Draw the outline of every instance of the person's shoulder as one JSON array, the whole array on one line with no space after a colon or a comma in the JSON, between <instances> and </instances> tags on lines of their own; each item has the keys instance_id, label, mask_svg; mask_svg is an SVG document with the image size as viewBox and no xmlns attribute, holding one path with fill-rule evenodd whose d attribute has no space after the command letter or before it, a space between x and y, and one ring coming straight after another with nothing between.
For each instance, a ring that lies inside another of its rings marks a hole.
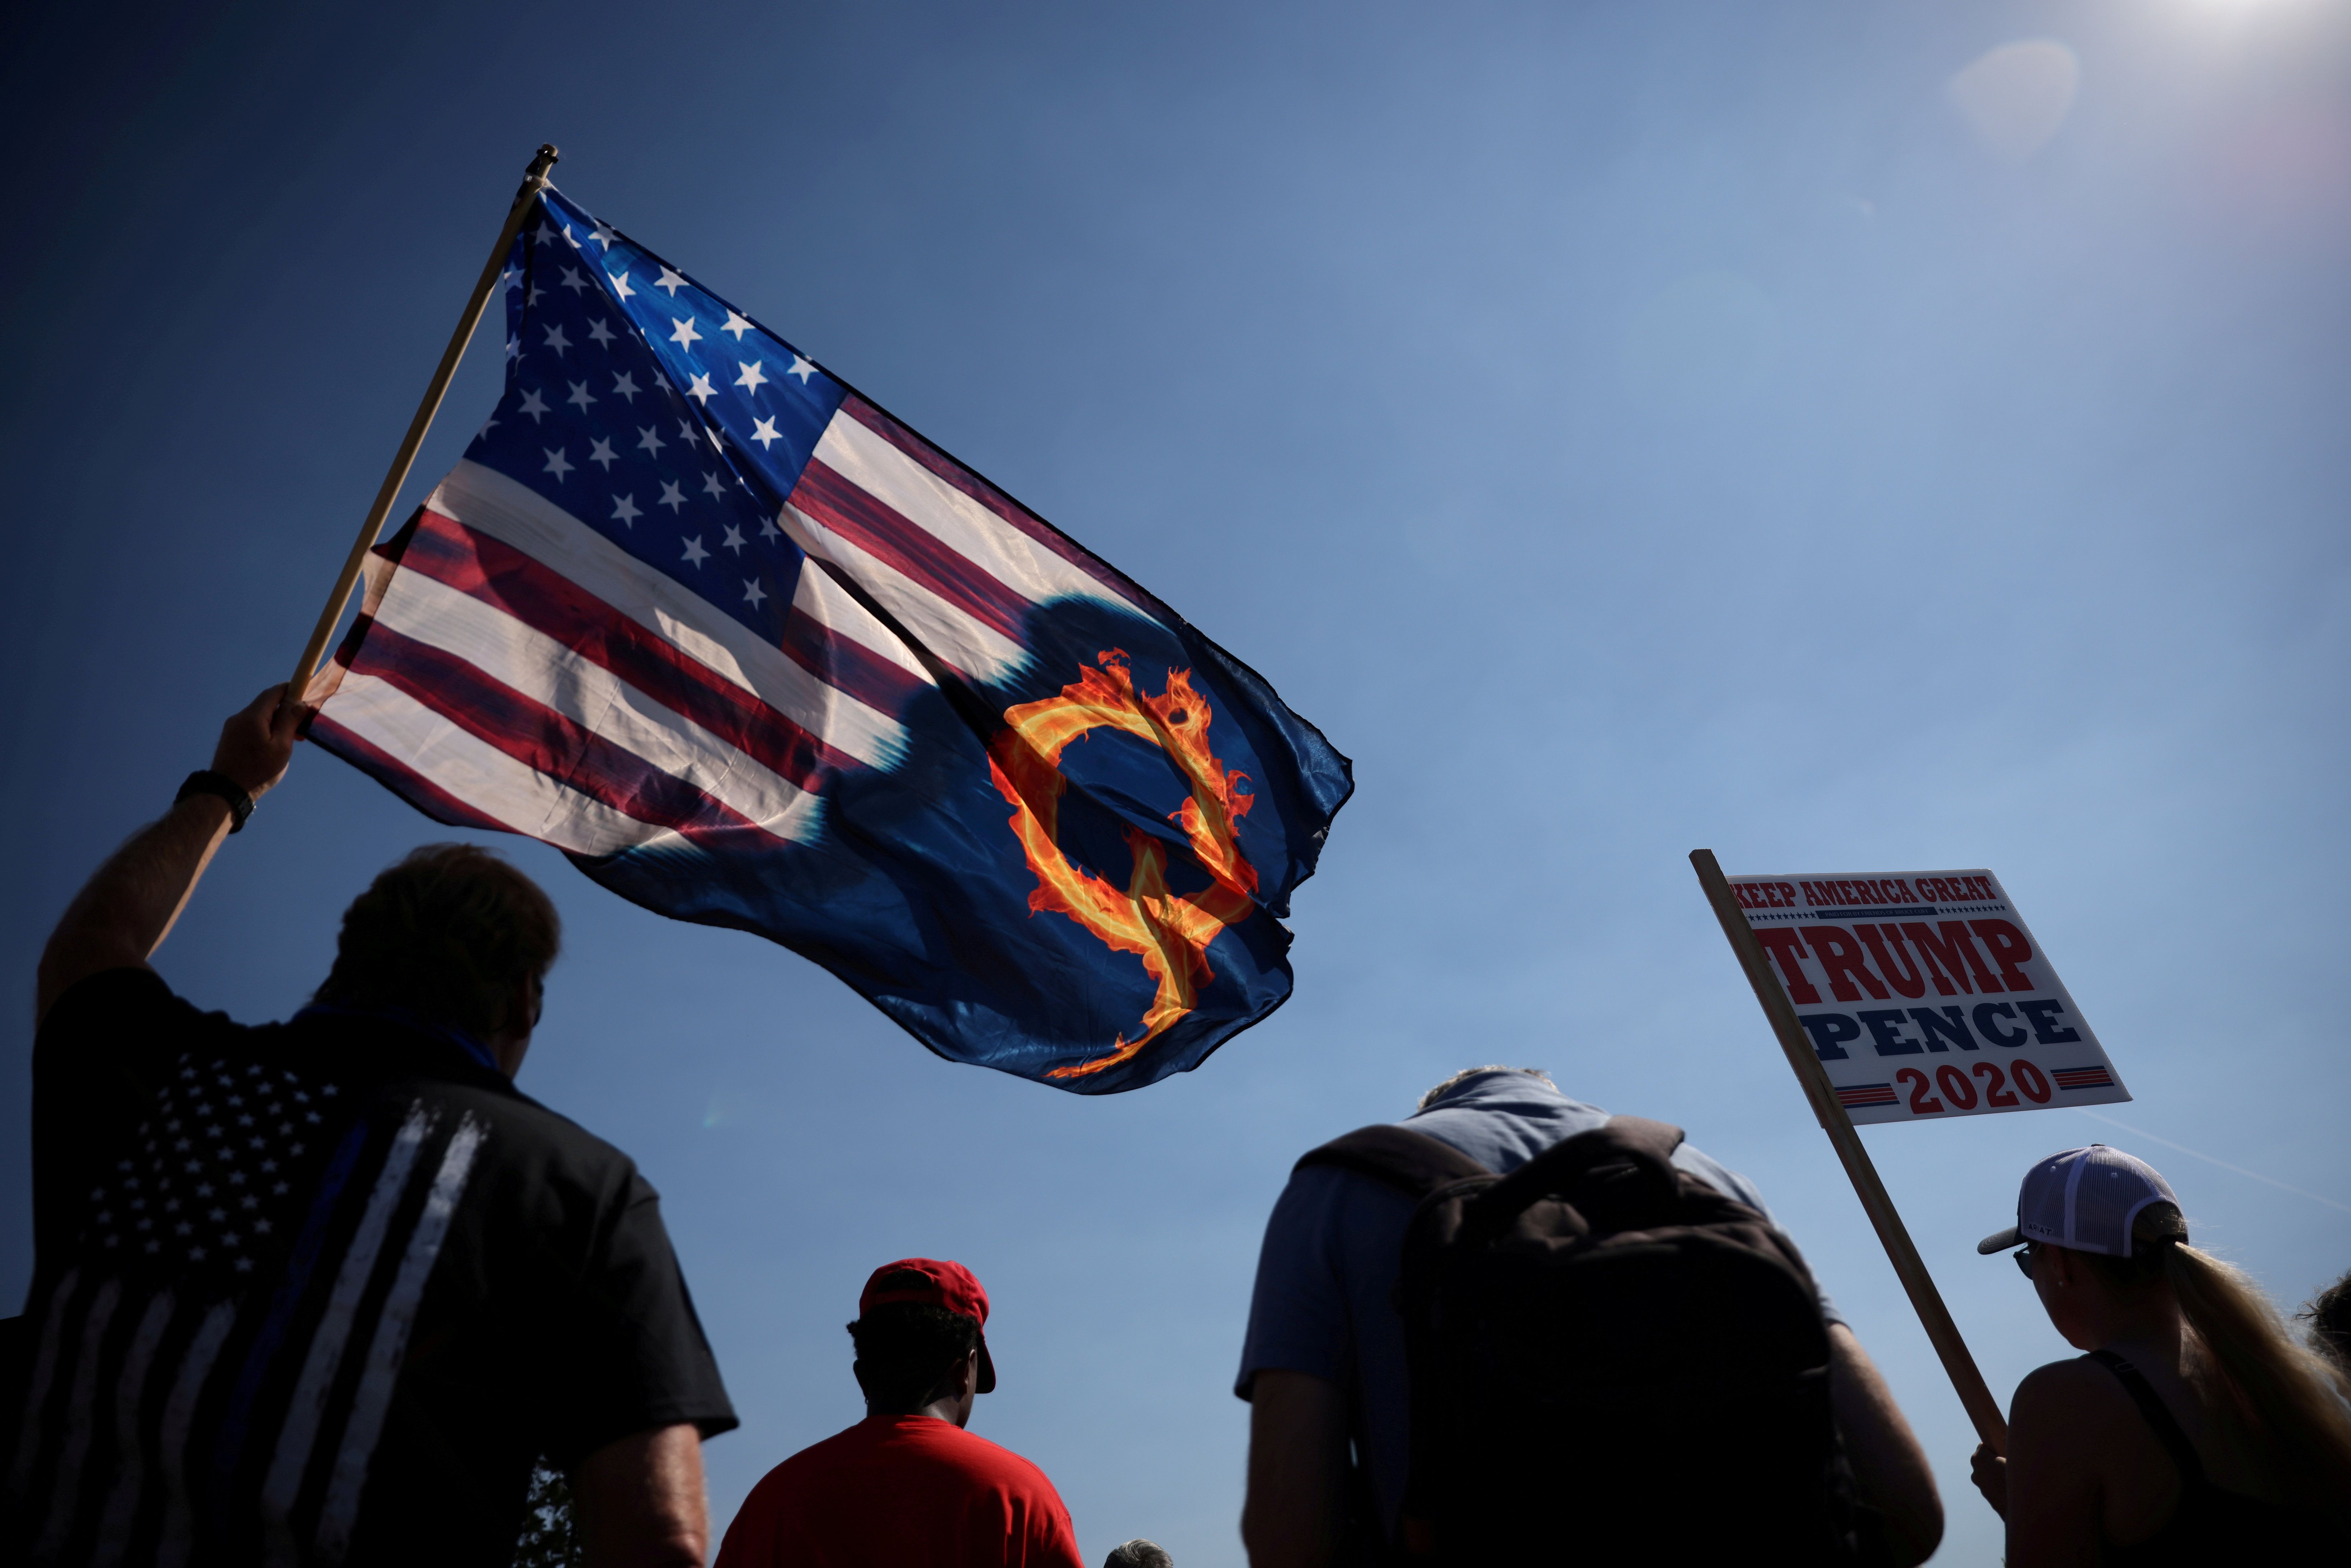
<instances>
[{"instance_id":1,"label":"person's shoulder","mask_svg":"<svg viewBox=\"0 0 2351 1568\"><path fill-rule=\"evenodd\" d=\"M2047 1364L2032 1372L2019 1384L2011 1402L2011 1418L2019 1424L2078 1432L2136 1426L2138 1419L2134 1404L2113 1373L2086 1355Z\"/></svg>"},{"instance_id":2,"label":"person's shoulder","mask_svg":"<svg viewBox=\"0 0 2351 1568\"><path fill-rule=\"evenodd\" d=\"M2112 1373L2087 1354L2045 1364L2028 1374L2019 1385L2020 1396L2029 1392L2035 1397L2076 1397L2089 1388L2121 1396L2120 1385Z\"/></svg>"},{"instance_id":3,"label":"person's shoulder","mask_svg":"<svg viewBox=\"0 0 2351 1568\"><path fill-rule=\"evenodd\" d=\"M484 1135L481 1149L488 1170L501 1173L512 1190L538 1195L532 1201L587 1202L599 1210L632 1205L656 1197L630 1156L611 1143L514 1086L502 1073L440 1061L426 1069L370 1058L353 1067L394 1105L421 1103L440 1117L457 1116L477 1126Z\"/></svg>"},{"instance_id":4,"label":"person's shoulder","mask_svg":"<svg viewBox=\"0 0 2351 1568\"><path fill-rule=\"evenodd\" d=\"M823 1470L841 1458L872 1445L872 1437L867 1422L861 1421L800 1449L774 1466L758 1484L761 1488L788 1485L797 1479Z\"/></svg>"},{"instance_id":5,"label":"person's shoulder","mask_svg":"<svg viewBox=\"0 0 2351 1568\"><path fill-rule=\"evenodd\" d=\"M481 1085L478 1092L497 1107L498 1113L582 1157L631 1164L624 1152L564 1113L557 1111L507 1082Z\"/></svg>"},{"instance_id":6,"label":"person's shoulder","mask_svg":"<svg viewBox=\"0 0 2351 1568\"><path fill-rule=\"evenodd\" d=\"M142 964L105 968L78 979L57 995L37 1026L37 1042L47 1043L60 1036L136 1024L151 1026L162 1018L189 1027L209 1026L226 1030L242 1030L222 1011L204 1012L176 994L157 971Z\"/></svg>"},{"instance_id":7,"label":"person's shoulder","mask_svg":"<svg viewBox=\"0 0 2351 1568\"><path fill-rule=\"evenodd\" d=\"M626 1189L637 1196L653 1196L632 1158L619 1147L565 1115L509 1084L480 1091L508 1143L528 1150L549 1169L586 1186L610 1190Z\"/></svg>"},{"instance_id":8,"label":"person's shoulder","mask_svg":"<svg viewBox=\"0 0 2351 1568\"><path fill-rule=\"evenodd\" d=\"M927 1435L968 1468L984 1470L998 1480L1019 1480L1058 1497L1052 1482L1040 1466L1019 1453L977 1434L942 1420L939 1433Z\"/></svg>"},{"instance_id":9,"label":"person's shoulder","mask_svg":"<svg viewBox=\"0 0 2351 1568\"><path fill-rule=\"evenodd\" d=\"M2133 1490L2163 1483L2177 1475L2158 1437L2114 1374L2087 1356L2046 1364L2032 1371L2020 1383L2010 1406L2011 1459L2041 1476L2043 1488L2052 1493L2118 1484Z\"/></svg>"},{"instance_id":10,"label":"person's shoulder","mask_svg":"<svg viewBox=\"0 0 2351 1568\"><path fill-rule=\"evenodd\" d=\"M243 1026L219 1011L204 1011L180 996L153 969L141 965L108 968L82 977L55 998L36 1026L33 1057L36 1082L50 1093L77 1098L152 1092L176 1062L184 1058L238 1060L249 1053L272 1026Z\"/></svg>"},{"instance_id":11,"label":"person's shoulder","mask_svg":"<svg viewBox=\"0 0 2351 1568\"><path fill-rule=\"evenodd\" d=\"M807 1507L830 1491L833 1472L850 1456L844 1451L857 1443L861 1426L854 1426L799 1450L772 1467L748 1491L726 1535L731 1551L738 1536L747 1544L755 1536L770 1536L792 1523Z\"/></svg>"},{"instance_id":12,"label":"person's shoulder","mask_svg":"<svg viewBox=\"0 0 2351 1568\"><path fill-rule=\"evenodd\" d=\"M1342 1216L1355 1213L1368 1204L1375 1212L1400 1207L1407 1212L1416 1200L1397 1183L1345 1165L1301 1158L1290 1172L1276 1207L1277 1213L1293 1220L1311 1216L1335 1224Z\"/></svg>"},{"instance_id":13,"label":"person's shoulder","mask_svg":"<svg viewBox=\"0 0 2351 1568\"><path fill-rule=\"evenodd\" d=\"M501 1071L459 1057L445 1042L374 1019L351 1020L303 1016L289 1026L289 1047L308 1051L317 1059L333 1059L358 1080L381 1083L397 1096L419 1097L453 1113L468 1113L487 1124L500 1140L542 1148L569 1163L633 1169L627 1155L604 1139L521 1090Z\"/></svg>"}]
</instances>

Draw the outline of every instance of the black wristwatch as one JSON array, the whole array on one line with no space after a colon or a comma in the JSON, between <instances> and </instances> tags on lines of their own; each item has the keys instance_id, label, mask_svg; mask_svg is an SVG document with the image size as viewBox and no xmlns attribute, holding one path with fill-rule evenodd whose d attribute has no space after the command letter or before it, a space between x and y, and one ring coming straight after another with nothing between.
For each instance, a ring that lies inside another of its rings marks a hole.
<instances>
[{"instance_id":1,"label":"black wristwatch","mask_svg":"<svg viewBox=\"0 0 2351 1568\"><path fill-rule=\"evenodd\" d=\"M195 796L214 796L224 801L231 812L231 833L240 831L255 809L254 800L236 781L219 772L204 769L191 773L174 796L174 806Z\"/></svg>"}]
</instances>

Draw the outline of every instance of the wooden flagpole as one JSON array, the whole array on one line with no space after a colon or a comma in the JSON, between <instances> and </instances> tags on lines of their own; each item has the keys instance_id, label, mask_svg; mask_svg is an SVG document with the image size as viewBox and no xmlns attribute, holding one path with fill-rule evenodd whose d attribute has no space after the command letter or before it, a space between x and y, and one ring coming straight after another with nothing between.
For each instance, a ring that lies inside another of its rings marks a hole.
<instances>
[{"instance_id":1,"label":"wooden flagpole","mask_svg":"<svg viewBox=\"0 0 2351 1568\"><path fill-rule=\"evenodd\" d=\"M1980 1437L1998 1453L2005 1453L2007 1434L2004 1418L1829 1080L1780 981L1711 851L1699 848L1688 856L1708 898L1822 1127L1825 1131Z\"/></svg>"},{"instance_id":2,"label":"wooden flagpole","mask_svg":"<svg viewBox=\"0 0 2351 1568\"><path fill-rule=\"evenodd\" d=\"M549 184L549 174L560 155L554 144L542 144L528 167L495 246L361 528L287 686L284 705L298 706L364 566L365 560L406 477L490 298L532 198Z\"/></svg>"}]
</instances>

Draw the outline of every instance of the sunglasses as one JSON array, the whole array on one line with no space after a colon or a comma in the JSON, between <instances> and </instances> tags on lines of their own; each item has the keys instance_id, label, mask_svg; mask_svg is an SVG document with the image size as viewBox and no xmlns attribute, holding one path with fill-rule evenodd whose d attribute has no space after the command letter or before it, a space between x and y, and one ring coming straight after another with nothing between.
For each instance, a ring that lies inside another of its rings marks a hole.
<instances>
[{"instance_id":1,"label":"sunglasses","mask_svg":"<svg viewBox=\"0 0 2351 1568\"><path fill-rule=\"evenodd\" d=\"M2011 1255L2021 1273L2029 1281L2034 1279L2034 1256L2039 1244L2028 1242Z\"/></svg>"}]
</instances>

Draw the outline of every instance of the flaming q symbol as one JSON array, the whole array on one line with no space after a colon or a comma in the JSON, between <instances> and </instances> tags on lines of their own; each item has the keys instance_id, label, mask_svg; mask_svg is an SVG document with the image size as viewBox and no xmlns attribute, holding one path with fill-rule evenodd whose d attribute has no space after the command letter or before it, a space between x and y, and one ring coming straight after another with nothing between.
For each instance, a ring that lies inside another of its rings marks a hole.
<instances>
[{"instance_id":1,"label":"flaming q symbol","mask_svg":"<svg viewBox=\"0 0 2351 1568\"><path fill-rule=\"evenodd\" d=\"M1103 651L1059 695L1010 708L990 747L993 781L1015 811L1009 821L1040 885L1029 895L1029 911L1065 914L1110 948L1139 956L1158 989L1134 1040L1121 1034L1111 1054L1050 1071L1052 1079L1084 1077L1130 1060L1196 1006L1198 985L1213 979L1206 951L1220 931L1245 919L1254 908L1258 874L1238 847L1234 826L1254 803L1254 795L1236 791L1247 775L1226 771L1208 747L1209 707L1190 685L1190 670L1169 670L1165 694L1155 698L1136 691L1123 650ZM1064 747L1099 727L1118 729L1161 748L1189 782L1190 796L1169 819L1181 824L1211 885L1194 895L1172 895L1165 883L1166 850L1161 840L1131 826L1123 830L1134 864L1123 892L1071 863L1057 842L1059 800L1067 782L1059 764Z\"/></svg>"}]
</instances>

